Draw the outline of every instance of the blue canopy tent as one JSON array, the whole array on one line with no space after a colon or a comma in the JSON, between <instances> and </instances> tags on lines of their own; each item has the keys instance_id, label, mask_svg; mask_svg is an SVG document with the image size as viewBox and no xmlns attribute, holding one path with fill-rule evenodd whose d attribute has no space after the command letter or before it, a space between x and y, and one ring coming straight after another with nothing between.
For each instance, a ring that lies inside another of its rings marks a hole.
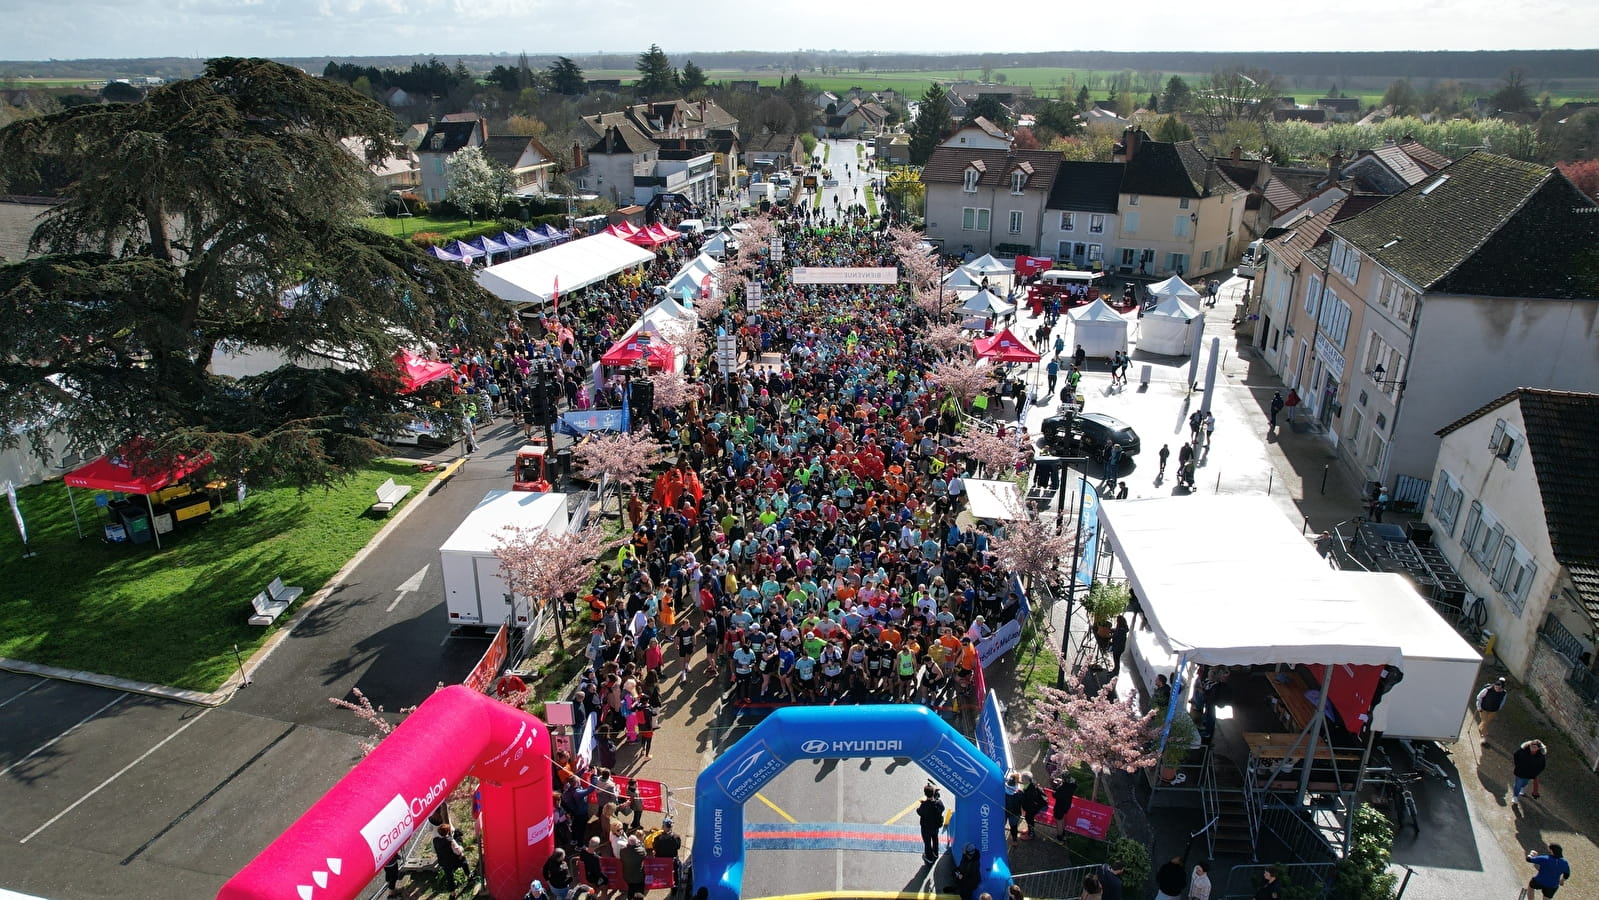
<instances>
[{"instance_id":1,"label":"blue canopy tent","mask_svg":"<svg viewBox=\"0 0 1599 900\"><path fill-rule=\"evenodd\" d=\"M459 255L441 247L433 246L427 248L428 253L441 260L455 262L462 262L463 258Z\"/></svg>"}]
</instances>

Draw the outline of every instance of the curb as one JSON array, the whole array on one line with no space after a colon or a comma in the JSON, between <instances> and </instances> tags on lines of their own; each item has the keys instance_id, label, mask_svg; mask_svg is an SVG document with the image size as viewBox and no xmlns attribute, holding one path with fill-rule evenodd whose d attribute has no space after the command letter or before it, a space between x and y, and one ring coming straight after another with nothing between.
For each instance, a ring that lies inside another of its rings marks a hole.
<instances>
[{"instance_id":1,"label":"curb","mask_svg":"<svg viewBox=\"0 0 1599 900\"><path fill-rule=\"evenodd\" d=\"M284 627L279 629L245 661L243 674L236 671L214 691L207 692L139 681L91 672L67 669L0 657L0 670L84 684L201 706L216 707L225 704L240 689L249 685L248 673L258 668L271 654L348 576L389 534L429 497L438 492L465 464L469 457L459 457L440 470L424 490L417 491L414 500L404 504L328 582L305 602ZM415 460L396 460L412 464Z\"/></svg>"}]
</instances>

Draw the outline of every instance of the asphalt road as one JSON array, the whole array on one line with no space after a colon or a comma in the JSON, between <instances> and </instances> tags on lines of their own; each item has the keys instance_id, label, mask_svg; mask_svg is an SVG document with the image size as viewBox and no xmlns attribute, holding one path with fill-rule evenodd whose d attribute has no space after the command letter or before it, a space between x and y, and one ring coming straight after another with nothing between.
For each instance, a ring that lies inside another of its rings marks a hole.
<instances>
[{"instance_id":1,"label":"asphalt road","mask_svg":"<svg viewBox=\"0 0 1599 900\"><path fill-rule=\"evenodd\" d=\"M253 683L224 706L211 709L84 685L0 672L0 829L0 887L58 900L208 897L360 760L358 741L370 729L327 701L359 689L388 711L416 705L440 683L459 682L483 652L487 640L448 637L436 548L488 490L508 488L510 463L522 431L503 422L480 437L484 448L449 483L390 531L334 592L251 674Z\"/></svg>"}]
</instances>

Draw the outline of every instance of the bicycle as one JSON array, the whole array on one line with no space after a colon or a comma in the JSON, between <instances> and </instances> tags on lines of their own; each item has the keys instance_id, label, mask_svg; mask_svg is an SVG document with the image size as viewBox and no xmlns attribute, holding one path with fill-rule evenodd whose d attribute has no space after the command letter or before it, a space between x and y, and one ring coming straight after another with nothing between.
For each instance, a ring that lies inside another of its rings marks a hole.
<instances>
[{"instance_id":1,"label":"bicycle","mask_svg":"<svg viewBox=\"0 0 1599 900\"><path fill-rule=\"evenodd\" d=\"M1395 833L1402 831L1407 823L1407 819L1414 832L1419 835L1419 816L1413 792L1409 786L1424 777L1418 772L1402 773L1389 771L1382 780L1383 788L1381 794L1389 804L1395 823Z\"/></svg>"}]
</instances>

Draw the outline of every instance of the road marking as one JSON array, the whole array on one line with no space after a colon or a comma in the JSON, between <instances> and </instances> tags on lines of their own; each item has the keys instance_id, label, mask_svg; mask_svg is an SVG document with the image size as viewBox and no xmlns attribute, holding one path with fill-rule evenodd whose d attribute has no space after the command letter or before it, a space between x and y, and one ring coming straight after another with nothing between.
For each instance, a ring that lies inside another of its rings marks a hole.
<instances>
[{"instance_id":1,"label":"road marking","mask_svg":"<svg viewBox=\"0 0 1599 900\"><path fill-rule=\"evenodd\" d=\"M761 793L757 791L755 797L777 814L790 823L797 824L797 820L776 804Z\"/></svg>"},{"instance_id":2,"label":"road marking","mask_svg":"<svg viewBox=\"0 0 1599 900\"><path fill-rule=\"evenodd\" d=\"M297 729L298 725L291 724L287 729L259 750L255 754L220 781L206 793L149 839L119 863L124 866L128 865L164 836L180 824L240 775L278 745Z\"/></svg>"},{"instance_id":3,"label":"road marking","mask_svg":"<svg viewBox=\"0 0 1599 900\"><path fill-rule=\"evenodd\" d=\"M55 744L82 726L100 715L112 706L127 698L129 694L120 694L112 700L88 716L4 769L0 771L0 777L3 777L14 769Z\"/></svg>"},{"instance_id":4,"label":"road marking","mask_svg":"<svg viewBox=\"0 0 1599 900\"><path fill-rule=\"evenodd\" d=\"M0 707L6 706L25 695L36 689L43 686L49 682L40 678L31 686L0 703Z\"/></svg>"},{"instance_id":5,"label":"road marking","mask_svg":"<svg viewBox=\"0 0 1599 900\"><path fill-rule=\"evenodd\" d=\"M409 593L414 593L420 591L425 577L430 566L430 564L423 567L408 579L396 587L397 595L387 608L385 612L392 612L405 597Z\"/></svg>"},{"instance_id":6,"label":"road marking","mask_svg":"<svg viewBox=\"0 0 1599 900\"><path fill-rule=\"evenodd\" d=\"M884 823L886 825L893 825L901 819L919 806L921 801L916 801L909 805Z\"/></svg>"},{"instance_id":7,"label":"road marking","mask_svg":"<svg viewBox=\"0 0 1599 900\"><path fill-rule=\"evenodd\" d=\"M214 709L214 707L203 710L172 733L94 788L56 815L23 838L18 842L25 844L86 801L185 731Z\"/></svg>"}]
</instances>

